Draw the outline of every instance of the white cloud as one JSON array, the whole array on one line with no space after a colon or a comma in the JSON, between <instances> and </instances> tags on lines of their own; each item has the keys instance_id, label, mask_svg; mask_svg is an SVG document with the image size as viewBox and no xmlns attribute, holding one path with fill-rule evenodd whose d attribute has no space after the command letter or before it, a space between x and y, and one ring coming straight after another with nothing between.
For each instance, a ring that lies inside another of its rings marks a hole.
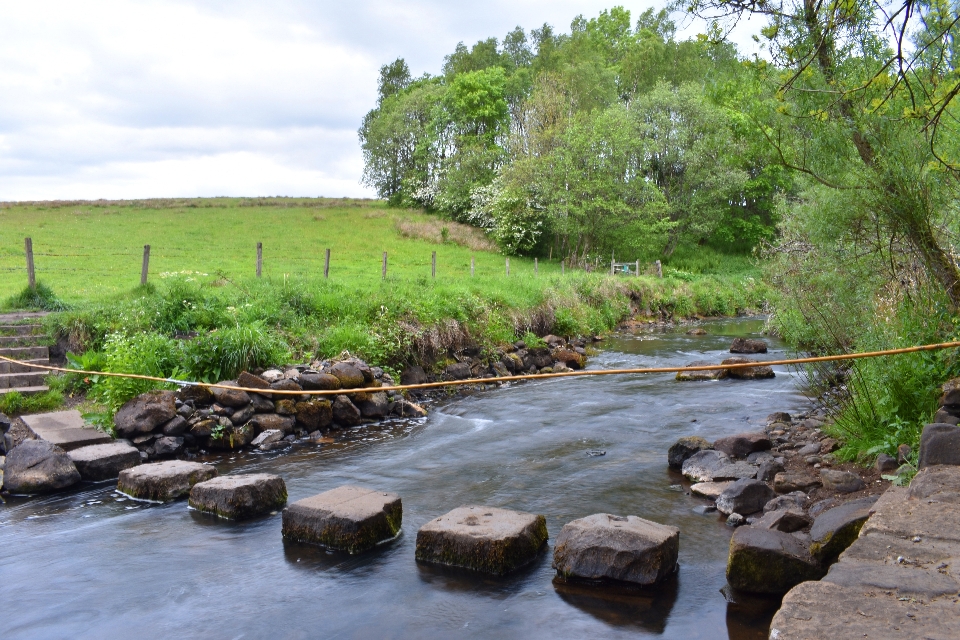
<instances>
[{"instance_id":1,"label":"white cloud","mask_svg":"<svg viewBox=\"0 0 960 640\"><path fill-rule=\"evenodd\" d=\"M444 56L461 40L468 44L492 36L501 37L518 24L529 30L546 22L565 32L576 13L592 16L615 2L523 0L458 3L423 0L356 0L352 2L154 1L116 0L81 2L39 0L0 3L0 200L218 195L374 195L358 183L363 167L355 133L363 114L374 105L379 66L402 55L416 73L439 71ZM653 3L623 3L636 14Z\"/></svg>"}]
</instances>

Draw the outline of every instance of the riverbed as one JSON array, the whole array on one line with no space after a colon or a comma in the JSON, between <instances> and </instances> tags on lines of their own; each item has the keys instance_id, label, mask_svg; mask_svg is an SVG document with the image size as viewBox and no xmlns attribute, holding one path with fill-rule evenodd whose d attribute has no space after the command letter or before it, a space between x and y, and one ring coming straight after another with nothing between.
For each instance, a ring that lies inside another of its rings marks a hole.
<instances>
[{"instance_id":1,"label":"riverbed","mask_svg":"<svg viewBox=\"0 0 960 640\"><path fill-rule=\"evenodd\" d=\"M709 439L762 427L771 411L796 412L810 408L795 374L778 367L776 380L676 383L672 375L577 378L523 383L457 398L433 407L428 418L362 427L340 435L336 444L299 446L289 453L250 453L214 459L221 475L235 471L277 473L285 479L291 502L349 482L398 493L404 502L402 535L368 553L354 556L282 541L279 514L239 524L196 513L182 501L163 505L135 502L114 492L115 483L83 484L71 492L43 498L10 498L0 509L0 582L3 587L2 637L7 638L473 638L765 638L771 612L748 602L730 606L722 591L730 530L717 515L693 511L705 502L676 489L681 477L667 470L666 449L681 435L699 435ZM553 542L565 522L597 512L638 516L681 528L678 576L653 592L584 588L555 583L550 563ZM416 530L425 522L463 504L480 504L545 514L551 541L534 565L503 578L486 578L458 570L418 564L414 559ZM721 360L734 336L759 336L761 320L705 323L708 336L688 336L683 329L608 338L590 361L589 368L680 366L694 360ZM772 347L767 360L786 355L777 341L765 337Z\"/></svg>"}]
</instances>

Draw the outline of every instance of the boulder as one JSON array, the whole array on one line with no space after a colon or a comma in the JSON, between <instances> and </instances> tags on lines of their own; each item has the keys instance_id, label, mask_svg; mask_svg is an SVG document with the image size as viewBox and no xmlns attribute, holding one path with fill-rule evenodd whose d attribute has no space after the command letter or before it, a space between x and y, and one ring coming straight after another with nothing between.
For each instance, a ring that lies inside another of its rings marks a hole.
<instances>
[{"instance_id":1,"label":"boulder","mask_svg":"<svg viewBox=\"0 0 960 640\"><path fill-rule=\"evenodd\" d=\"M136 466L141 463L140 451L125 441L118 441L111 443L85 446L69 452L69 456L83 480L98 481L117 478L122 470Z\"/></svg>"},{"instance_id":2,"label":"boulder","mask_svg":"<svg viewBox=\"0 0 960 640\"><path fill-rule=\"evenodd\" d=\"M244 391L230 387L236 386L236 383L229 381L221 381L217 385L225 385L226 388L222 387L211 387L210 390L213 395L216 402L226 407L237 408L243 407L250 403L250 396Z\"/></svg>"},{"instance_id":3,"label":"boulder","mask_svg":"<svg viewBox=\"0 0 960 640\"><path fill-rule=\"evenodd\" d=\"M708 381L724 379L728 376L729 371L726 369L712 369L710 370L688 371L679 371L676 375L676 380L681 381ZM696 361L687 364L686 367L712 366L717 363L706 361Z\"/></svg>"},{"instance_id":4,"label":"boulder","mask_svg":"<svg viewBox=\"0 0 960 640\"><path fill-rule=\"evenodd\" d=\"M252 447L256 447L264 451L268 451L274 449L273 445L284 440L284 431L274 429L264 431L263 431L252 440L250 444Z\"/></svg>"},{"instance_id":5,"label":"boulder","mask_svg":"<svg viewBox=\"0 0 960 640\"><path fill-rule=\"evenodd\" d=\"M733 484L733 481L725 482L702 482L691 485L690 490L691 494L714 500L716 500L729 486Z\"/></svg>"},{"instance_id":6,"label":"boulder","mask_svg":"<svg viewBox=\"0 0 960 640\"><path fill-rule=\"evenodd\" d=\"M558 362L573 370L579 370L584 368L586 362L586 358L577 352L567 349L557 349L553 351L552 356L555 362Z\"/></svg>"},{"instance_id":7,"label":"boulder","mask_svg":"<svg viewBox=\"0 0 960 640\"><path fill-rule=\"evenodd\" d=\"M960 413L960 407L955 407L945 408L941 407L936 413L933 419L933 423L939 423L955 425L960 424L960 418L954 413Z\"/></svg>"},{"instance_id":8,"label":"boulder","mask_svg":"<svg viewBox=\"0 0 960 640\"><path fill-rule=\"evenodd\" d=\"M3 437L3 448L7 454L20 444L26 440L37 439L37 435L20 419L12 419L6 428Z\"/></svg>"},{"instance_id":9,"label":"boulder","mask_svg":"<svg viewBox=\"0 0 960 640\"><path fill-rule=\"evenodd\" d=\"M242 474L217 477L194 485L189 492L189 506L201 512L213 513L221 517L238 520L259 516L281 509L287 502L287 491L284 481L279 475L262 474Z\"/></svg>"},{"instance_id":10,"label":"boulder","mask_svg":"<svg viewBox=\"0 0 960 640\"><path fill-rule=\"evenodd\" d=\"M828 490L843 493L850 493L861 490L865 487L863 480L856 474L850 471L846 471L827 469L820 470L820 479L823 487Z\"/></svg>"},{"instance_id":11,"label":"boulder","mask_svg":"<svg viewBox=\"0 0 960 640\"><path fill-rule=\"evenodd\" d=\"M192 425L189 430L189 434L197 438L206 438L210 436L218 425L218 421L211 419L203 419L205 420L200 420Z\"/></svg>"},{"instance_id":12,"label":"boulder","mask_svg":"<svg viewBox=\"0 0 960 640\"><path fill-rule=\"evenodd\" d=\"M834 562L840 554L856 540L864 523L870 515L871 510L877 500L877 496L870 496L848 502L825 511L816 517L810 532L812 540L810 550L815 557L826 564Z\"/></svg>"},{"instance_id":13,"label":"boulder","mask_svg":"<svg viewBox=\"0 0 960 640\"><path fill-rule=\"evenodd\" d=\"M555 347L564 345L566 341L562 338L558 336L552 334L548 334L542 338L544 342L551 346L555 348Z\"/></svg>"},{"instance_id":14,"label":"boulder","mask_svg":"<svg viewBox=\"0 0 960 640\"><path fill-rule=\"evenodd\" d=\"M277 399L275 402L275 410L277 414L285 416L293 416L296 412L296 401L293 396L289 396L282 399Z\"/></svg>"},{"instance_id":15,"label":"boulder","mask_svg":"<svg viewBox=\"0 0 960 640\"><path fill-rule=\"evenodd\" d=\"M189 425L186 419L181 415L177 415L162 425L162 433L167 436L171 436L176 437L182 435L189 430Z\"/></svg>"},{"instance_id":16,"label":"boulder","mask_svg":"<svg viewBox=\"0 0 960 640\"><path fill-rule=\"evenodd\" d=\"M925 426L921 434L918 464L919 469L935 465L960 465L960 427L948 424L933 423ZM956 383L956 379L946 384Z\"/></svg>"},{"instance_id":17,"label":"boulder","mask_svg":"<svg viewBox=\"0 0 960 640\"><path fill-rule=\"evenodd\" d=\"M404 399L400 399L395 402L391 403L390 412L391 413L400 417L420 418L424 417L428 414L425 409L419 405L408 401Z\"/></svg>"},{"instance_id":18,"label":"boulder","mask_svg":"<svg viewBox=\"0 0 960 640\"><path fill-rule=\"evenodd\" d=\"M203 386L189 385L180 388L176 393L176 398L185 403L190 402L196 407L202 405L208 405L214 403L214 398L209 388Z\"/></svg>"},{"instance_id":19,"label":"boulder","mask_svg":"<svg viewBox=\"0 0 960 640\"><path fill-rule=\"evenodd\" d=\"M315 430L328 428L332 422L332 403L328 400L313 400L306 402L298 402L295 406L295 416L296 423L311 431Z\"/></svg>"},{"instance_id":20,"label":"boulder","mask_svg":"<svg viewBox=\"0 0 960 640\"><path fill-rule=\"evenodd\" d=\"M419 561L449 565L497 575L503 575L532 562L546 543L548 537L545 518L541 515L483 506L462 506L424 524L417 533L415 558Z\"/></svg>"},{"instance_id":21,"label":"boulder","mask_svg":"<svg viewBox=\"0 0 960 640\"><path fill-rule=\"evenodd\" d=\"M295 418L288 416L283 416L275 414L256 414L250 423L254 425L257 431L260 432L271 430L278 430L286 434L292 433L295 425Z\"/></svg>"},{"instance_id":22,"label":"boulder","mask_svg":"<svg viewBox=\"0 0 960 640\"><path fill-rule=\"evenodd\" d=\"M237 450L243 448L255 438L256 434L256 425L249 423L238 426L231 424L219 431L219 435L213 435L209 438L208 445L211 449L222 450Z\"/></svg>"},{"instance_id":23,"label":"boulder","mask_svg":"<svg viewBox=\"0 0 960 640\"><path fill-rule=\"evenodd\" d=\"M820 448L821 448L819 443L811 443L803 446L797 450L797 455L801 457L805 457L813 455L818 455L820 452Z\"/></svg>"},{"instance_id":24,"label":"boulder","mask_svg":"<svg viewBox=\"0 0 960 640\"><path fill-rule=\"evenodd\" d=\"M262 389L266 391L270 391L270 383L262 377L244 371L239 374L237 381L237 386L244 388Z\"/></svg>"},{"instance_id":25,"label":"boulder","mask_svg":"<svg viewBox=\"0 0 960 640\"><path fill-rule=\"evenodd\" d=\"M791 493L797 491L801 491L806 492L821 485L819 479L802 472L783 472L777 473L774 479L774 490L778 493Z\"/></svg>"},{"instance_id":26,"label":"boulder","mask_svg":"<svg viewBox=\"0 0 960 640\"><path fill-rule=\"evenodd\" d=\"M709 482L741 479L755 477L758 467L742 461L732 462L726 454L713 450L704 450L693 455L682 464L682 474L693 482Z\"/></svg>"},{"instance_id":27,"label":"boulder","mask_svg":"<svg viewBox=\"0 0 960 640\"><path fill-rule=\"evenodd\" d=\"M344 394L336 396L332 405L332 416L333 422L342 427L356 426L362 423L362 417L360 411Z\"/></svg>"},{"instance_id":28,"label":"boulder","mask_svg":"<svg viewBox=\"0 0 960 640\"><path fill-rule=\"evenodd\" d=\"M924 468L914 477L909 486L908 497L915 500L923 500L929 503L936 502L942 502L956 504L960 504L960 467L953 465L939 465Z\"/></svg>"},{"instance_id":29,"label":"boulder","mask_svg":"<svg viewBox=\"0 0 960 640\"><path fill-rule=\"evenodd\" d=\"M343 486L290 504L283 512L282 523L282 534L285 538L296 541L322 545L330 548L346 550L351 553L359 553L396 536L400 529L402 518L402 503L399 495L356 486Z\"/></svg>"},{"instance_id":30,"label":"boulder","mask_svg":"<svg viewBox=\"0 0 960 640\"><path fill-rule=\"evenodd\" d=\"M751 453L761 451L769 450L772 444L768 436L764 433L760 432L754 433L743 433L731 436L721 438L715 441L713 448L724 453L733 458L745 458Z\"/></svg>"},{"instance_id":31,"label":"boulder","mask_svg":"<svg viewBox=\"0 0 960 640\"><path fill-rule=\"evenodd\" d=\"M784 465L780 460L773 458L762 461L759 465L759 468L757 472L757 479L766 482L773 482L777 474L784 471Z\"/></svg>"},{"instance_id":32,"label":"boulder","mask_svg":"<svg viewBox=\"0 0 960 640\"><path fill-rule=\"evenodd\" d=\"M333 375L328 373L302 373L299 377L299 382L303 389L308 390L338 390L342 387L340 379Z\"/></svg>"},{"instance_id":33,"label":"boulder","mask_svg":"<svg viewBox=\"0 0 960 640\"><path fill-rule=\"evenodd\" d=\"M752 527L741 527L736 530L731 539L726 575L730 585L736 589L747 592L763 594L783 594L799 583L809 580L819 580L825 573L801 540L790 534L779 531Z\"/></svg>"},{"instance_id":34,"label":"boulder","mask_svg":"<svg viewBox=\"0 0 960 640\"><path fill-rule=\"evenodd\" d=\"M401 385L414 385L427 383L427 376L423 368L418 365L411 365L402 372L400 378Z\"/></svg>"},{"instance_id":35,"label":"boulder","mask_svg":"<svg viewBox=\"0 0 960 640\"><path fill-rule=\"evenodd\" d=\"M378 419L382 419L388 414L390 404L386 392L375 392L377 393L365 394L369 397L362 401L355 403L363 418Z\"/></svg>"},{"instance_id":36,"label":"boulder","mask_svg":"<svg viewBox=\"0 0 960 640\"><path fill-rule=\"evenodd\" d=\"M730 353L743 354L748 354L767 353L768 347L766 343L762 340L756 339L742 338L738 337L733 340L730 349Z\"/></svg>"},{"instance_id":37,"label":"boulder","mask_svg":"<svg viewBox=\"0 0 960 640\"><path fill-rule=\"evenodd\" d=\"M68 487L80 481L81 476L72 460L62 448L45 440L36 440L26 439L7 453L4 468L4 488L12 494L39 494L57 491Z\"/></svg>"},{"instance_id":38,"label":"boulder","mask_svg":"<svg viewBox=\"0 0 960 640\"><path fill-rule=\"evenodd\" d=\"M217 471L215 467L194 462L173 460L162 462L146 464L123 470L119 474L117 490L138 499L154 501L167 501L185 497L195 484L217 476Z\"/></svg>"},{"instance_id":39,"label":"boulder","mask_svg":"<svg viewBox=\"0 0 960 640\"><path fill-rule=\"evenodd\" d=\"M781 423L790 424L792 421L792 417L789 413L783 412L775 412L768 415L766 419L767 424L777 423Z\"/></svg>"},{"instance_id":40,"label":"boulder","mask_svg":"<svg viewBox=\"0 0 960 640\"><path fill-rule=\"evenodd\" d=\"M750 380L774 378L775 374L771 367L759 364L757 366L749 367L741 367L728 369L729 377L742 380ZM722 360L721 365L742 364L753 363L758 361L738 356Z\"/></svg>"},{"instance_id":41,"label":"boulder","mask_svg":"<svg viewBox=\"0 0 960 640\"><path fill-rule=\"evenodd\" d=\"M271 413L275 411L275 405L271 400L259 394L250 394L251 400L251 405L253 408L255 413Z\"/></svg>"},{"instance_id":42,"label":"boulder","mask_svg":"<svg viewBox=\"0 0 960 640\"><path fill-rule=\"evenodd\" d=\"M364 387L365 381L363 372L353 365L344 362L340 362L333 365L330 369L328 373L338 379L343 389L351 389Z\"/></svg>"},{"instance_id":43,"label":"boulder","mask_svg":"<svg viewBox=\"0 0 960 640\"><path fill-rule=\"evenodd\" d=\"M175 393L168 391L151 391L136 397L128 401L118 410L114 418L115 430L118 437L130 438L149 433L160 427L172 419L177 415L177 409L175 405Z\"/></svg>"},{"instance_id":44,"label":"boulder","mask_svg":"<svg viewBox=\"0 0 960 640\"><path fill-rule=\"evenodd\" d=\"M255 415L255 410L253 404L251 403L233 413L230 417L232 423L237 426L243 425Z\"/></svg>"},{"instance_id":45,"label":"boulder","mask_svg":"<svg viewBox=\"0 0 960 640\"><path fill-rule=\"evenodd\" d=\"M812 524L813 519L801 510L795 508L783 509L768 512L752 524L753 527L781 531L787 533L791 533L802 530Z\"/></svg>"},{"instance_id":46,"label":"boulder","mask_svg":"<svg viewBox=\"0 0 960 640\"><path fill-rule=\"evenodd\" d=\"M954 378L943 384L941 388L942 394L940 400L940 406L946 406L952 405L955 406L960 406L960 378Z\"/></svg>"},{"instance_id":47,"label":"boulder","mask_svg":"<svg viewBox=\"0 0 960 640\"><path fill-rule=\"evenodd\" d=\"M687 436L681 438L668 449L668 467L675 470L681 470L684 462L690 457L696 453L705 450L713 449L713 445L708 441L701 437L697 436Z\"/></svg>"},{"instance_id":48,"label":"boulder","mask_svg":"<svg viewBox=\"0 0 960 640\"><path fill-rule=\"evenodd\" d=\"M633 516L617 516L609 514L595 514L565 524L557 538L552 566L563 579L608 580L631 583L645 586L655 584L676 571L679 546L679 528L663 525Z\"/></svg>"},{"instance_id":49,"label":"boulder","mask_svg":"<svg viewBox=\"0 0 960 640\"><path fill-rule=\"evenodd\" d=\"M748 515L762 510L765 504L775 497L775 492L764 482L753 479L741 479L734 482L721 493L716 502L717 510L724 514L739 513L743 515Z\"/></svg>"},{"instance_id":50,"label":"boulder","mask_svg":"<svg viewBox=\"0 0 960 640\"><path fill-rule=\"evenodd\" d=\"M777 496L764 505L763 512L768 513L773 511L790 509L803 510L808 500L808 496L802 491L795 492Z\"/></svg>"},{"instance_id":51,"label":"boulder","mask_svg":"<svg viewBox=\"0 0 960 640\"><path fill-rule=\"evenodd\" d=\"M271 391L299 392L303 390L301 386L294 380L287 378L282 378L270 384ZM288 393L284 394L277 394L273 396L275 400L278 399L287 399L295 397L291 394Z\"/></svg>"},{"instance_id":52,"label":"boulder","mask_svg":"<svg viewBox=\"0 0 960 640\"><path fill-rule=\"evenodd\" d=\"M184 437L179 437L165 436L159 438L153 443L154 455L158 457L173 456L180 452L184 446Z\"/></svg>"},{"instance_id":53,"label":"boulder","mask_svg":"<svg viewBox=\"0 0 960 640\"><path fill-rule=\"evenodd\" d=\"M469 362L458 362L448 365L444 370L444 378L448 380L459 380L466 379L471 377L471 366Z\"/></svg>"}]
</instances>

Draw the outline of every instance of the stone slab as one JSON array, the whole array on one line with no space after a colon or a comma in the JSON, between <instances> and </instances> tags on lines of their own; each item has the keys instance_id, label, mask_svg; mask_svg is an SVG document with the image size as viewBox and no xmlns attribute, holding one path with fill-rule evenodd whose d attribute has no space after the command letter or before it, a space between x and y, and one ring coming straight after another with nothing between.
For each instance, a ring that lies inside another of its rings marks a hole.
<instances>
[{"instance_id":1,"label":"stone slab","mask_svg":"<svg viewBox=\"0 0 960 640\"><path fill-rule=\"evenodd\" d=\"M929 538L955 542L960 542L960 505L935 502L929 500L910 500L907 489L902 489L885 500L881 498L873 507L873 514L862 527L860 536L879 533L902 538L914 539L918 537L922 540Z\"/></svg>"},{"instance_id":2,"label":"stone slab","mask_svg":"<svg viewBox=\"0 0 960 640\"><path fill-rule=\"evenodd\" d=\"M285 538L300 542L316 544L353 553L360 553L396 536L400 529L402 518L402 501L397 494L356 486L342 486L337 488L290 504L283 512L282 534Z\"/></svg>"},{"instance_id":3,"label":"stone slab","mask_svg":"<svg viewBox=\"0 0 960 640\"><path fill-rule=\"evenodd\" d=\"M216 467L193 462L173 460L141 465L120 472L117 490L138 499L156 501L167 501L186 497L195 484L217 476Z\"/></svg>"},{"instance_id":4,"label":"stone slab","mask_svg":"<svg viewBox=\"0 0 960 640\"><path fill-rule=\"evenodd\" d=\"M263 515L280 509L286 504L287 492L285 483L281 477L273 474L240 474L228 476L221 476L193 485L189 495L189 505L196 510L214 514L229 519L244 519Z\"/></svg>"},{"instance_id":5,"label":"stone slab","mask_svg":"<svg viewBox=\"0 0 960 640\"><path fill-rule=\"evenodd\" d=\"M418 532L416 544L416 560L454 566L497 575L503 575L532 562L546 543L548 536L544 516L498 508L473 505L468 505L453 510L423 525Z\"/></svg>"},{"instance_id":6,"label":"stone slab","mask_svg":"<svg viewBox=\"0 0 960 640\"><path fill-rule=\"evenodd\" d=\"M107 434L93 427L86 425L79 411L72 410L21 416L22 421L40 438L57 445L67 451L90 445L103 444L113 442L113 438Z\"/></svg>"},{"instance_id":7,"label":"stone slab","mask_svg":"<svg viewBox=\"0 0 960 640\"><path fill-rule=\"evenodd\" d=\"M692 494L706 498L716 500L729 486L733 484L733 481L728 481L724 482L702 482L691 485L690 490Z\"/></svg>"},{"instance_id":8,"label":"stone slab","mask_svg":"<svg viewBox=\"0 0 960 640\"><path fill-rule=\"evenodd\" d=\"M68 454L84 480L97 481L112 479L118 477L121 471L141 464L141 458L139 450L125 442L110 442L112 443L90 445L71 450Z\"/></svg>"}]
</instances>

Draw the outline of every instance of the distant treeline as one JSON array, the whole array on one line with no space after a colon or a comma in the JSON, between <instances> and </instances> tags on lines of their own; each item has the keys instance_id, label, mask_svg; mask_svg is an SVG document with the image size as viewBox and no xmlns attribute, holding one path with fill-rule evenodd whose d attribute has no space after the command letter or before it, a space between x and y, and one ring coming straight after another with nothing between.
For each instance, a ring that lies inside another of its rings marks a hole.
<instances>
[{"instance_id":1,"label":"distant treeline","mask_svg":"<svg viewBox=\"0 0 960 640\"><path fill-rule=\"evenodd\" d=\"M723 250L745 251L773 235L776 225L775 200L791 189L791 177L769 158L770 150L751 122L724 106L739 91L747 70L734 47L716 34L678 41L668 12L647 10L633 23L630 12L618 6L590 20L578 15L567 34L556 33L548 24L527 33L518 26L500 41L491 37L468 48L461 43L446 59L441 74L414 78L402 57L381 68L378 104L365 117L359 132L365 160L364 182L395 205L422 207L488 230L505 253L557 256L581 264L612 252L627 259L669 256L680 243L711 244Z\"/></svg>"}]
</instances>

